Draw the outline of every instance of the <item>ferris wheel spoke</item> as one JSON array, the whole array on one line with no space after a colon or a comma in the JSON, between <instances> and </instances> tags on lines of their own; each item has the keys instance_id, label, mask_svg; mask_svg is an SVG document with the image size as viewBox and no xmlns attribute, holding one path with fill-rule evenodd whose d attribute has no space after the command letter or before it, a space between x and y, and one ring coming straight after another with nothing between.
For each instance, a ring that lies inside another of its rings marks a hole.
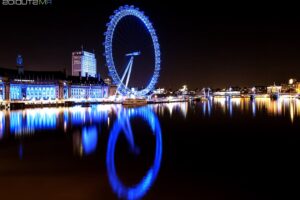
<instances>
[{"instance_id":1,"label":"ferris wheel spoke","mask_svg":"<svg viewBox=\"0 0 300 200\"><path fill-rule=\"evenodd\" d=\"M119 43L126 48L121 48L121 52L125 50L129 51L135 50L136 46L132 43L128 42L136 39L144 45L138 49L143 51L152 48L151 54L154 54L154 72L152 76L147 85L143 89L134 91L133 94L137 96L144 96L152 92L158 79L159 75L161 61L160 60L160 49L157 36L152 24L147 16L145 16L143 12L133 6L120 7L120 8L114 12L114 15L110 17L110 21L107 25L107 31L105 35L105 43L104 41L106 62L108 67L114 83L117 84L117 92L124 95L128 95L132 93L128 86L131 77L134 58L134 55L130 56L130 59L127 65L123 65L125 69L121 79L115 65L115 55L113 55L113 44L119 47ZM141 37L147 32L148 32L147 36L150 35L151 39ZM134 38L134 33L138 33L138 38ZM145 51L145 56L149 55L149 51ZM119 26L121 22L124 26ZM139 23L136 23L136 18ZM124 83L125 78L126 78L126 82ZM142 24L145 26L140 26ZM147 44L151 43L151 45ZM143 59L145 58L143 55Z\"/></svg>"},{"instance_id":2,"label":"ferris wheel spoke","mask_svg":"<svg viewBox=\"0 0 300 200\"><path fill-rule=\"evenodd\" d=\"M130 77L132 69L133 62L133 58L132 56L132 61L130 65L129 70L127 77L126 83L125 86L128 87L128 84Z\"/></svg>"},{"instance_id":3,"label":"ferris wheel spoke","mask_svg":"<svg viewBox=\"0 0 300 200\"><path fill-rule=\"evenodd\" d=\"M132 151L133 152L137 152L135 151L136 149L134 140L132 128L130 122L128 118L125 120L124 129L123 127L125 134L125 136L127 140L130 145L130 147Z\"/></svg>"},{"instance_id":4,"label":"ferris wheel spoke","mask_svg":"<svg viewBox=\"0 0 300 200\"><path fill-rule=\"evenodd\" d=\"M133 59L133 57L131 57L129 62L124 72L120 81L120 83L124 84L123 83L123 81L126 76L128 72L130 69L132 65Z\"/></svg>"}]
</instances>

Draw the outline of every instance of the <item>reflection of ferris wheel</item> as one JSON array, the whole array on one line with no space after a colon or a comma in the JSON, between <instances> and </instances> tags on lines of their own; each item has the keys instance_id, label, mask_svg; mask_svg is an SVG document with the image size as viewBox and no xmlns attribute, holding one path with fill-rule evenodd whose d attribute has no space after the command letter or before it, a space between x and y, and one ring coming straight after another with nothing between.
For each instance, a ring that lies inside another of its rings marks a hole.
<instances>
[{"instance_id":1,"label":"reflection of ferris wheel","mask_svg":"<svg viewBox=\"0 0 300 200\"><path fill-rule=\"evenodd\" d=\"M111 131L109 135L107 151L106 158L106 163L108 174L109 180L113 190L117 194L119 198L132 199L140 199L144 196L151 186L155 181L159 173L162 156L163 147L162 143L161 129L159 121L157 117L152 110L148 107L142 107L140 108L127 110L129 109L121 110L118 114L118 118ZM155 138L155 157L152 165L140 182L132 186L128 186L123 183L119 177L116 169L115 158L116 146L118 139L122 133L125 134L126 139L129 144L130 148L135 154L137 149L139 149L135 141L130 120L134 118L140 118L144 121L150 126L152 133Z\"/></svg>"},{"instance_id":2,"label":"reflection of ferris wheel","mask_svg":"<svg viewBox=\"0 0 300 200\"><path fill-rule=\"evenodd\" d=\"M106 62L110 74L113 80L114 84L116 84L118 88L117 90L120 94L124 95L128 95L132 94L136 96L144 96L152 92L157 82L159 76L160 68L160 48L157 36L152 24L149 20L147 16L145 16L143 12L133 6L122 6L118 9L114 11L114 14L110 17L110 21L107 25L107 30L105 34L105 42L104 42ZM115 59L113 55L113 47L114 35L117 26L121 20L131 16L137 18L146 28L151 37L151 41L154 52L154 72L149 81L146 87L140 90L131 90L128 86L133 66L134 58L138 56L142 53L138 48L133 52L128 52L124 55L130 59L121 77L116 69Z\"/></svg>"}]
</instances>

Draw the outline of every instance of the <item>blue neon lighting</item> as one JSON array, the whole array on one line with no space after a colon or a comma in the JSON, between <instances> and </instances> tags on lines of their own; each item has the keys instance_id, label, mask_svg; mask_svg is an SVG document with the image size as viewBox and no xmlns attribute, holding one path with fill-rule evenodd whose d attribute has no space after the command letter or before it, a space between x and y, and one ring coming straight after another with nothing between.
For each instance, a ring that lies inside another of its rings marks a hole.
<instances>
[{"instance_id":1,"label":"blue neon lighting","mask_svg":"<svg viewBox=\"0 0 300 200\"><path fill-rule=\"evenodd\" d=\"M53 108L33 109L29 109L21 111L11 111L9 117L10 118L9 122L10 133L14 134L33 133L38 130L51 130L56 129L62 118L65 126L69 125L74 126L80 126L94 124L99 124L107 121L108 115L109 110L102 109L98 109L104 106L102 105L97 105L87 108L79 106L66 109L62 113L59 109ZM0 139L5 130L5 115L0 111Z\"/></svg>"},{"instance_id":2,"label":"blue neon lighting","mask_svg":"<svg viewBox=\"0 0 300 200\"><path fill-rule=\"evenodd\" d=\"M82 142L83 150L85 155L88 155L94 152L96 152L95 151L97 147L98 134L97 127L95 126L92 126L88 127L84 127L82 131Z\"/></svg>"},{"instance_id":3,"label":"blue neon lighting","mask_svg":"<svg viewBox=\"0 0 300 200\"><path fill-rule=\"evenodd\" d=\"M104 33L105 37L105 42L103 43L105 51L105 57L109 72L113 80L114 84L118 85L118 90L121 94L126 95L133 94L137 96L144 96L148 94L153 91L158 80L159 75L161 66L161 56L160 47L157 35L153 26L147 16L145 16L143 12L133 6L125 5L114 11L114 15L110 16L110 21L107 25L107 31ZM114 33L116 27L120 20L127 16L134 16L138 18L146 27L151 36L154 50L155 60L154 72L152 77L145 89L138 91L131 91L131 89L127 87L122 82L118 73L117 73L114 61L112 48Z\"/></svg>"},{"instance_id":4,"label":"blue neon lighting","mask_svg":"<svg viewBox=\"0 0 300 200\"><path fill-rule=\"evenodd\" d=\"M3 112L0 112L0 139L2 139L5 132L5 116Z\"/></svg>"},{"instance_id":5,"label":"blue neon lighting","mask_svg":"<svg viewBox=\"0 0 300 200\"><path fill-rule=\"evenodd\" d=\"M90 98L94 99L95 98L102 98L106 96L105 90L107 89L106 87L102 86L71 86L71 98L79 99Z\"/></svg>"},{"instance_id":6,"label":"blue neon lighting","mask_svg":"<svg viewBox=\"0 0 300 200\"><path fill-rule=\"evenodd\" d=\"M29 100L52 100L56 99L57 96L56 91L56 87L58 87L59 86L51 85L43 85L25 84L11 84L10 89L10 96L11 100L20 100L24 99Z\"/></svg>"},{"instance_id":7,"label":"blue neon lighting","mask_svg":"<svg viewBox=\"0 0 300 200\"><path fill-rule=\"evenodd\" d=\"M117 194L119 198L134 199L139 199L143 197L149 189L156 179L159 171L161 162L162 154L162 143L161 130L159 121L157 117L150 108L146 107L135 109L126 109L121 111L117 120L113 127L109 137L107 153L106 158L106 162L108 173L109 181L113 191ZM155 159L152 167L148 171L138 184L131 186L127 186L122 183L118 176L116 171L114 158L116 142L122 129L124 131L126 138L133 150L135 145L133 135L128 123L131 117L137 117L141 118L146 121L151 128L152 132L156 139Z\"/></svg>"},{"instance_id":8,"label":"blue neon lighting","mask_svg":"<svg viewBox=\"0 0 300 200\"><path fill-rule=\"evenodd\" d=\"M22 99L21 86L22 85L11 85L10 88L10 96L11 100L18 100Z\"/></svg>"},{"instance_id":9,"label":"blue neon lighting","mask_svg":"<svg viewBox=\"0 0 300 200\"><path fill-rule=\"evenodd\" d=\"M5 88L3 83L0 83L0 100L4 100L5 98Z\"/></svg>"},{"instance_id":10,"label":"blue neon lighting","mask_svg":"<svg viewBox=\"0 0 300 200\"><path fill-rule=\"evenodd\" d=\"M89 123L99 123L103 121L106 121L108 116L108 111L104 110L98 110L97 107L103 105L99 105L97 106L92 106L91 108L87 108L79 106L74 107L69 109L70 115L69 113L68 118L70 117L72 126L73 125L83 125Z\"/></svg>"},{"instance_id":11,"label":"blue neon lighting","mask_svg":"<svg viewBox=\"0 0 300 200\"><path fill-rule=\"evenodd\" d=\"M38 130L46 130L55 129L57 124L57 114L54 110L48 109L39 109L35 110L19 111L14 111L10 113L10 130L11 134L21 134L26 132L28 133L32 132L32 133ZM26 114L22 113L26 111Z\"/></svg>"}]
</instances>

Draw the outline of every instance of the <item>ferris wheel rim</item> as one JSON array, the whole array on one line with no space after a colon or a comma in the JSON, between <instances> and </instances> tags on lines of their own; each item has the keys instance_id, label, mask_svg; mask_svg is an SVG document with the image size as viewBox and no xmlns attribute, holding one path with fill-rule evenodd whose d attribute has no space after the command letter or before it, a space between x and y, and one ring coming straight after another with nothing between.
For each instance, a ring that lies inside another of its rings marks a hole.
<instances>
[{"instance_id":1,"label":"ferris wheel rim","mask_svg":"<svg viewBox=\"0 0 300 200\"><path fill-rule=\"evenodd\" d=\"M112 78L114 83L118 85L118 90L122 95L127 95L132 93L137 96L144 96L152 92L158 80L160 70L161 60L161 56L160 47L157 35L155 30L151 22L147 16L141 11L137 8L133 6L122 6L118 9L114 11L114 15L110 16L110 20L107 24L107 31L104 33L105 37L105 41L103 44L105 49L105 53L104 55L106 59L106 63L109 71L109 73ZM154 71L152 76L148 84L144 89L135 91L133 92L121 82L120 76L117 72L114 61L112 48L113 40L114 33L119 21L128 16L135 16L146 26L147 30L150 35L154 50Z\"/></svg>"}]
</instances>

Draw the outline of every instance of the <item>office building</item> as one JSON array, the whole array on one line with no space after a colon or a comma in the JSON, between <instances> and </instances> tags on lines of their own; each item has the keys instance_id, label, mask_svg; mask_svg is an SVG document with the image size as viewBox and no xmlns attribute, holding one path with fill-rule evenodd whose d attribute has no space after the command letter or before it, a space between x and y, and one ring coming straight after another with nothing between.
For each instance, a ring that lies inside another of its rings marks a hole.
<instances>
[{"instance_id":1,"label":"office building","mask_svg":"<svg viewBox=\"0 0 300 200\"><path fill-rule=\"evenodd\" d=\"M77 76L86 77L90 76L91 77L96 77L97 73L96 66L96 60L95 55L96 54L85 51L81 50L83 51L73 52L72 55L72 76Z\"/></svg>"}]
</instances>

